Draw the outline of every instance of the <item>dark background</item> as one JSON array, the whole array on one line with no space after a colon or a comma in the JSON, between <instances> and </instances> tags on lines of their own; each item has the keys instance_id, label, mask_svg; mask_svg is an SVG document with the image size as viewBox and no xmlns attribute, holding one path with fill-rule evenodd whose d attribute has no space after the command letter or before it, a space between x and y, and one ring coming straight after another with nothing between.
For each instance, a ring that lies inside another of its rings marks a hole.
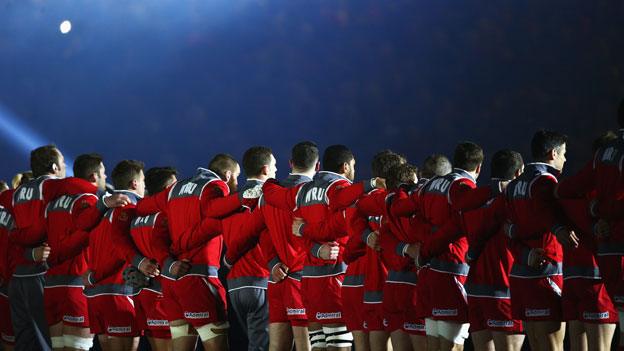
<instances>
[{"instance_id":1,"label":"dark background","mask_svg":"<svg viewBox=\"0 0 624 351\"><path fill-rule=\"evenodd\" d=\"M109 171L122 158L145 160L147 166L174 165L186 176L218 152L229 152L239 159L246 148L257 143L272 147L278 159L278 177L286 176L290 146L301 139L315 140L321 148L334 143L344 143L353 149L359 162L359 176L370 175L370 159L378 149L391 148L407 155L416 164L433 151L450 155L457 140L471 140L483 145L488 156L503 146L519 150L528 158L528 144L533 131L544 126L570 135L568 172L576 170L589 158L590 140L615 124L616 102L624 95L624 4L619 1L468 1L362 0L276 1L202 0L68 1L0 0L0 179L9 179L14 173L28 168L28 150L42 143L55 142L68 157L95 150L105 156ZM68 18L74 27L68 35L60 34L59 23Z\"/></svg>"}]
</instances>

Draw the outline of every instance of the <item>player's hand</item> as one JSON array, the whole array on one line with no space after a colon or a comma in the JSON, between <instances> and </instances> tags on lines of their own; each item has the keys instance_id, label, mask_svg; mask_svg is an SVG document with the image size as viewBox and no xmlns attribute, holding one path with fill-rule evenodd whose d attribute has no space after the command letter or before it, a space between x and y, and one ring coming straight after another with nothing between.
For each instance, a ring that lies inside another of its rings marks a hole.
<instances>
[{"instance_id":1,"label":"player's hand","mask_svg":"<svg viewBox=\"0 0 624 351\"><path fill-rule=\"evenodd\" d=\"M160 274L160 270L159 269L158 264L155 260L151 259L145 259L140 262L138 269L145 275L151 278L153 278L159 275Z\"/></svg>"},{"instance_id":2,"label":"player's hand","mask_svg":"<svg viewBox=\"0 0 624 351\"><path fill-rule=\"evenodd\" d=\"M376 251L380 251L381 249L379 242L379 235L378 231L372 231L367 237L367 245L372 249Z\"/></svg>"},{"instance_id":3,"label":"player's hand","mask_svg":"<svg viewBox=\"0 0 624 351\"><path fill-rule=\"evenodd\" d=\"M292 229L292 234L298 237L302 237L302 233L300 231L302 225L306 223L303 218L295 217L293 218Z\"/></svg>"},{"instance_id":4,"label":"player's hand","mask_svg":"<svg viewBox=\"0 0 624 351\"><path fill-rule=\"evenodd\" d=\"M319 252L319 256L321 259L328 260L336 260L338 257L339 251L339 247L338 243L334 242L328 242L330 243L325 243L320 247Z\"/></svg>"},{"instance_id":5,"label":"player's hand","mask_svg":"<svg viewBox=\"0 0 624 351\"><path fill-rule=\"evenodd\" d=\"M47 243L43 243L42 245L33 249L33 257L35 262L41 262L46 261L50 254L51 250Z\"/></svg>"},{"instance_id":6,"label":"player's hand","mask_svg":"<svg viewBox=\"0 0 624 351\"><path fill-rule=\"evenodd\" d=\"M420 251L421 251L421 246L418 242L413 244L409 244L406 249L405 254L413 259L414 261L415 266L418 268L422 266Z\"/></svg>"},{"instance_id":7,"label":"player's hand","mask_svg":"<svg viewBox=\"0 0 624 351\"><path fill-rule=\"evenodd\" d=\"M86 271L86 272L81 275L83 284L85 287L89 287L92 286L91 280L90 282L89 279L89 275L93 272L89 270Z\"/></svg>"},{"instance_id":8,"label":"player's hand","mask_svg":"<svg viewBox=\"0 0 624 351\"><path fill-rule=\"evenodd\" d=\"M190 261L187 259L181 259L183 260L178 260L173 262L170 267L170 271L171 275L178 278L188 273L191 267Z\"/></svg>"},{"instance_id":9,"label":"player's hand","mask_svg":"<svg viewBox=\"0 0 624 351\"><path fill-rule=\"evenodd\" d=\"M599 219L595 225L594 226L594 234L599 238L605 238L609 236L610 234L610 224L606 221L603 219Z\"/></svg>"},{"instance_id":10,"label":"player's hand","mask_svg":"<svg viewBox=\"0 0 624 351\"><path fill-rule=\"evenodd\" d=\"M271 272L272 280L275 282L279 282L285 279L287 276L289 269L286 265L280 262L274 266Z\"/></svg>"},{"instance_id":11,"label":"player's hand","mask_svg":"<svg viewBox=\"0 0 624 351\"><path fill-rule=\"evenodd\" d=\"M571 248L577 248L579 244L580 240L577 236L573 230L570 230L566 228L561 228L555 233L556 237L560 244L566 247Z\"/></svg>"},{"instance_id":12,"label":"player's hand","mask_svg":"<svg viewBox=\"0 0 624 351\"><path fill-rule=\"evenodd\" d=\"M106 207L111 208L122 207L127 205L131 203L130 199L127 195L119 193L116 193L112 195L104 198L103 200Z\"/></svg>"},{"instance_id":13,"label":"player's hand","mask_svg":"<svg viewBox=\"0 0 624 351\"><path fill-rule=\"evenodd\" d=\"M545 253L544 249L540 248L534 248L529 252L528 261L528 265L531 267L535 268L539 268L546 264L546 260Z\"/></svg>"}]
</instances>

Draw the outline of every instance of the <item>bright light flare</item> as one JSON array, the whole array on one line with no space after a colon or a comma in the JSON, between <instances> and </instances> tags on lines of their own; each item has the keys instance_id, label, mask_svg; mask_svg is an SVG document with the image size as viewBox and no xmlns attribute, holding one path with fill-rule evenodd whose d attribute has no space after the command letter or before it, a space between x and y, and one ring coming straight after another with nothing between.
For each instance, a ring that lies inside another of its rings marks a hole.
<instances>
[{"instance_id":1,"label":"bright light flare","mask_svg":"<svg viewBox=\"0 0 624 351\"><path fill-rule=\"evenodd\" d=\"M60 31L62 34L66 34L70 32L72 28L72 25L70 21L68 20L64 20L60 25L59 27Z\"/></svg>"}]
</instances>

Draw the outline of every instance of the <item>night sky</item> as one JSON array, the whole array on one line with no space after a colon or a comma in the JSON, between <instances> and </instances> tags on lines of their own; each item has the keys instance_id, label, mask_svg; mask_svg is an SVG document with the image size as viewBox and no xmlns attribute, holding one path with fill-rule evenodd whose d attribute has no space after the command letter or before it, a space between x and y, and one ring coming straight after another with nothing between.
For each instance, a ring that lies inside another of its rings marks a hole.
<instances>
[{"instance_id":1,"label":"night sky","mask_svg":"<svg viewBox=\"0 0 624 351\"><path fill-rule=\"evenodd\" d=\"M457 141L472 140L484 146L487 158L500 148L517 149L529 160L529 139L535 130L546 127L570 135L567 173L577 170L590 158L590 141L609 128L616 128L615 112L619 99L624 97L624 4L619 1L468 1L362 0L344 1L132 0L50 1L0 0L0 179L9 180L15 172L28 169L28 154L31 146L53 141L68 157L95 151L103 154L109 172L117 161L127 158L143 160L147 166L173 165L188 177L196 166L205 166L216 152L229 152L239 160L247 147L260 144L272 147L278 160L278 178L286 176L290 147L299 140L315 140L321 148L340 142L354 149L359 166L357 178L370 175L370 159L375 152L386 147L403 153L416 165L432 152L450 155ZM72 21L73 30L64 36L58 29L64 19Z\"/></svg>"}]
</instances>

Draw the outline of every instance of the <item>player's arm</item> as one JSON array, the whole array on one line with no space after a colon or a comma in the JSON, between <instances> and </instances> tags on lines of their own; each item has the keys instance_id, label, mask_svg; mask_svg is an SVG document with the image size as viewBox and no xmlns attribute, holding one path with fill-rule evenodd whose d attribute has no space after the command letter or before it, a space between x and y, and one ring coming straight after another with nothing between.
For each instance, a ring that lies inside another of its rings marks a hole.
<instances>
[{"instance_id":1,"label":"player's arm","mask_svg":"<svg viewBox=\"0 0 624 351\"><path fill-rule=\"evenodd\" d=\"M357 183L351 184L347 181L337 181L330 186L327 190L327 195L329 202L329 206L332 211L338 211L349 207L363 195L377 188L377 177Z\"/></svg>"},{"instance_id":2,"label":"player's arm","mask_svg":"<svg viewBox=\"0 0 624 351\"><path fill-rule=\"evenodd\" d=\"M270 179L263 184L263 197L268 204L286 211L293 211L297 208L296 201L297 195L303 184L300 184L294 187L288 188L283 187L275 180Z\"/></svg>"}]
</instances>

